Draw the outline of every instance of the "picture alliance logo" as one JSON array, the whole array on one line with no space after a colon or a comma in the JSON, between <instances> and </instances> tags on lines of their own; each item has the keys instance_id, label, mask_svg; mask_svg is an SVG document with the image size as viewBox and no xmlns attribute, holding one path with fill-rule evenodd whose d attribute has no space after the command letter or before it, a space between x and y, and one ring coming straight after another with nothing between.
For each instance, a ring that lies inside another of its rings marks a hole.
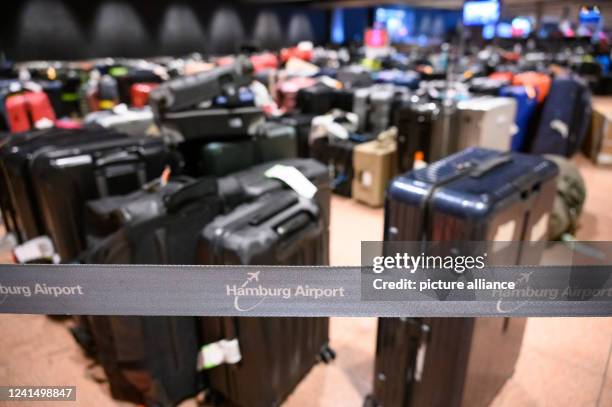
<instances>
[{"instance_id":1,"label":"picture alliance logo","mask_svg":"<svg viewBox=\"0 0 612 407\"><path fill-rule=\"evenodd\" d=\"M259 279L263 276L260 270L255 272L248 272L245 280L240 284L226 284L226 296L233 297L234 308L241 312L247 312L256 308L267 299L283 300L302 299L306 299L319 300L325 298L336 298L345 296L344 287L322 288L324 287L312 287L307 284L300 284L293 286L276 286L266 285Z\"/></svg>"}]
</instances>

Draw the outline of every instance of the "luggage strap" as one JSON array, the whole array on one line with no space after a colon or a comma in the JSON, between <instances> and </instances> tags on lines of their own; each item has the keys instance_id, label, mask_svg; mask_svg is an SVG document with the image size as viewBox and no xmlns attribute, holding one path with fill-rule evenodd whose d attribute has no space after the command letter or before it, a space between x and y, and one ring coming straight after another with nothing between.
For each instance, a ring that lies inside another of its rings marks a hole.
<instances>
[{"instance_id":1,"label":"luggage strap","mask_svg":"<svg viewBox=\"0 0 612 407\"><path fill-rule=\"evenodd\" d=\"M423 215L420 219L420 224L418 228L427 239L426 223L429 217L429 204L432 196L438 189L466 175L473 178L478 178L506 163L512 161L512 156L508 152L492 158L478 165L474 165L473 161L468 161L457 165L458 172L431 185L428 190L424 198L421 202L420 208Z\"/></svg>"}]
</instances>

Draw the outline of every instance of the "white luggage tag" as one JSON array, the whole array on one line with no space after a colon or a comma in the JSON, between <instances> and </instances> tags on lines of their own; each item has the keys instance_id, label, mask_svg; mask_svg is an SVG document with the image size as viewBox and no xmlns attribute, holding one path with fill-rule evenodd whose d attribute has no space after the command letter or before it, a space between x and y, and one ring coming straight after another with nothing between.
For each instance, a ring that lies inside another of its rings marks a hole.
<instances>
[{"instance_id":1,"label":"white luggage tag","mask_svg":"<svg viewBox=\"0 0 612 407\"><path fill-rule=\"evenodd\" d=\"M197 370L203 370L210 369L225 363L226 364L235 364L241 361L241 353L238 340L239 339L235 338L230 340L225 339L205 345L199 351L197 361Z\"/></svg>"},{"instance_id":2,"label":"white luggage tag","mask_svg":"<svg viewBox=\"0 0 612 407\"><path fill-rule=\"evenodd\" d=\"M562 138L566 139L568 137L569 131L568 125L562 121L558 119L556 119L551 121L550 126L552 129L558 131L562 137Z\"/></svg>"},{"instance_id":3,"label":"white luggage tag","mask_svg":"<svg viewBox=\"0 0 612 407\"><path fill-rule=\"evenodd\" d=\"M268 178L273 178L278 179L286 184L297 193L305 198L312 199L315 195L317 191L317 187L295 167L277 164L265 171L265 176Z\"/></svg>"},{"instance_id":4,"label":"white luggage tag","mask_svg":"<svg viewBox=\"0 0 612 407\"><path fill-rule=\"evenodd\" d=\"M13 250L13 255L17 263L23 264L35 261L50 260L54 265L60 262L59 256L56 252L52 241L48 236L40 236L27 241L20 245L16 246Z\"/></svg>"}]
</instances>

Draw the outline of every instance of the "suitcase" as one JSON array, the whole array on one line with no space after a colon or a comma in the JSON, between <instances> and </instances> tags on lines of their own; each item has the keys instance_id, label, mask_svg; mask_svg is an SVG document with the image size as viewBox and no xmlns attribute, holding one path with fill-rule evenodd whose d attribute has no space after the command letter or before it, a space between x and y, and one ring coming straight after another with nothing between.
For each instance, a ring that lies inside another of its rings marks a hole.
<instances>
[{"instance_id":1,"label":"suitcase","mask_svg":"<svg viewBox=\"0 0 612 407\"><path fill-rule=\"evenodd\" d=\"M535 133L535 123L537 108L537 96L535 90L522 86L505 86L500 91L500 96L505 97L511 97L515 99L517 104L517 109L515 119L516 131L512 137L511 148L512 151L527 151L531 141L530 136Z\"/></svg>"},{"instance_id":2,"label":"suitcase","mask_svg":"<svg viewBox=\"0 0 612 407\"><path fill-rule=\"evenodd\" d=\"M371 86L374 82L372 78L371 71L368 70L359 66L354 65L352 66L344 67L339 69L335 78L343 84L345 88L354 89L360 88L367 87Z\"/></svg>"},{"instance_id":3,"label":"suitcase","mask_svg":"<svg viewBox=\"0 0 612 407\"><path fill-rule=\"evenodd\" d=\"M252 79L252 66L248 60L238 58L233 64L216 68L212 70L170 80L163 83L158 87L151 91L149 98L149 102L155 114L162 119L167 112L176 112L192 108L202 103L210 102L219 95L223 95L227 97L238 96L237 90L241 87L249 85Z\"/></svg>"},{"instance_id":4,"label":"suitcase","mask_svg":"<svg viewBox=\"0 0 612 407\"><path fill-rule=\"evenodd\" d=\"M278 82L276 86L276 101L278 106L286 112L291 112L297 108L297 96L300 89L312 86L317 83L315 79L306 77L296 77L294 78L286 79Z\"/></svg>"},{"instance_id":5,"label":"suitcase","mask_svg":"<svg viewBox=\"0 0 612 407\"><path fill-rule=\"evenodd\" d=\"M510 148L515 128L514 124L517 108L517 104L514 98L496 97L481 97L458 102L459 119L458 149L463 149L472 146L476 146L504 151L508 151Z\"/></svg>"},{"instance_id":6,"label":"suitcase","mask_svg":"<svg viewBox=\"0 0 612 407\"><path fill-rule=\"evenodd\" d=\"M236 364L223 364L207 370L211 389L219 393L231 403L240 406L279 406L320 358L327 362L335 356L328 346L328 318L265 318L207 317L201 319L202 344L207 344L224 339L237 339L242 359ZM315 201L301 197L292 191L283 191L264 196L252 203L237 207L232 213L219 217L204 229L199 248L199 260L201 264L321 265L327 263L328 240L322 237L327 233L327 226Z\"/></svg>"},{"instance_id":7,"label":"suitcase","mask_svg":"<svg viewBox=\"0 0 612 407\"><path fill-rule=\"evenodd\" d=\"M29 163L32 185L37 197L45 232L51 237L60 256L64 260L74 259L85 247L85 238L83 220L86 201L104 196L128 193L137 189L150 180L161 175L165 167L173 164L174 157L160 139L145 137L138 138L110 132L95 138L86 130L73 130L71 136L65 144L55 143L49 148L38 150ZM60 213L70 213L72 216L56 216Z\"/></svg>"},{"instance_id":8,"label":"suitcase","mask_svg":"<svg viewBox=\"0 0 612 407\"><path fill-rule=\"evenodd\" d=\"M196 368L199 340L198 319L190 317L89 316L94 345L99 359L108 377L113 397L137 403L151 405L174 406L186 398L195 396L203 387L203 378ZM197 180L185 180L174 185L168 184L154 193L131 194L133 201L127 203L125 198L106 203L106 211L137 214L137 218L124 218L103 224L121 226L116 232L94 243L84 257L84 262L94 264L196 264L196 249L199 235L206 224L223 211L223 204L218 181L209 177ZM161 206L152 207L151 203L161 202ZM138 205L138 201L145 204L144 208Z\"/></svg>"},{"instance_id":9,"label":"suitcase","mask_svg":"<svg viewBox=\"0 0 612 407\"><path fill-rule=\"evenodd\" d=\"M135 83L131 85L130 92L131 107L141 108L148 105L149 95L151 91L159 85L158 83Z\"/></svg>"},{"instance_id":10,"label":"suitcase","mask_svg":"<svg viewBox=\"0 0 612 407\"><path fill-rule=\"evenodd\" d=\"M498 96L502 87L507 85L511 82L506 80L500 79L493 79L489 77L479 77L473 78L470 82L469 91L477 95Z\"/></svg>"},{"instance_id":11,"label":"suitcase","mask_svg":"<svg viewBox=\"0 0 612 407\"><path fill-rule=\"evenodd\" d=\"M6 100L6 107L7 117L10 130L14 133L28 131L44 118L52 124L56 118L55 114L47 96L44 92L24 92L26 93L9 96Z\"/></svg>"},{"instance_id":12,"label":"suitcase","mask_svg":"<svg viewBox=\"0 0 612 407\"><path fill-rule=\"evenodd\" d=\"M353 158L353 166L354 174L352 188L352 197L356 200L367 204L374 207L381 207L384 203L385 192L389 182L396 174L396 167L397 163L396 152L397 146L395 138L391 137L386 137L363 143L355 147Z\"/></svg>"},{"instance_id":13,"label":"suitcase","mask_svg":"<svg viewBox=\"0 0 612 407\"><path fill-rule=\"evenodd\" d=\"M264 119L264 113L262 108L258 107L241 107L228 109L220 108L187 110L175 112L169 112L164 115L162 122L163 128L178 132L185 139L221 139L231 137L243 137L249 134L253 128L260 124Z\"/></svg>"},{"instance_id":14,"label":"suitcase","mask_svg":"<svg viewBox=\"0 0 612 407\"><path fill-rule=\"evenodd\" d=\"M583 146L583 153L596 164L603 164L607 165L612 164L612 99L608 100L600 98L599 100L593 100L591 125L590 132Z\"/></svg>"},{"instance_id":15,"label":"suitcase","mask_svg":"<svg viewBox=\"0 0 612 407\"><path fill-rule=\"evenodd\" d=\"M212 142L204 144L201 148L199 167L199 174L206 175L222 176L234 172L239 171L260 163L287 158L297 158L297 136L294 128L274 122L262 123L255 131L254 136L240 140L222 142Z\"/></svg>"},{"instance_id":16,"label":"suitcase","mask_svg":"<svg viewBox=\"0 0 612 407\"><path fill-rule=\"evenodd\" d=\"M297 156L303 158L310 157L309 146L309 140L311 128L311 123L315 115L311 114L292 113L283 116L277 119L280 123L293 127L296 131L297 143Z\"/></svg>"},{"instance_id":17,"label":"suitcase","mask_svg":"<svg viewBox=\"0 0 612 407\"><path fill-rule=\"evenodd\" d=\"M337 90L323 83L317 83L312 86L306 87L299 90L297 94L297 108L303 113L307 114L322 115L327 113L336 107L336 98Z\"/></svg>"},{"instance_id":18,"label":"suitcase","mask_svg":"<svg viewBox=\"0 0 612 407\"><path fill-rule=\"evenodd\" d=\"M514 77L514 73L510 71L499 71L493 73L488 76L491 79L493 79L505 81L509 84L510 83L512 83Z\"/></svg>"},{"instance_id":19,"label":"suitcase","mask_svg":"<svg viewBox=\"0 0 612 407\"><path fill-rule=\"evenodd\" d=\"M555 78L546 101L543 107L538 127L531 150L535 154L555 154L570 157L579 150L584 139L590 121L591 109L591 93L586 85L573 77Z\"/></svg>"},{"instance_id":20,"label":"suitcase","mask_svg":"<svg viewBox=\"0 0 612 407\"><path fill-rule=\"evenodd\" d=\"M547 97L550 89L552 80L547 74L535 72L525 72L514 75L512 85L517 86L521 86L532 87L536 90L537 94L538 103L542 104Z\"/></svg>"},{"instance_id":21,"label":"suitcase","mask_svg":"<svg viewBox=\"0 0 612 407\"><path fill-rule=\"evenodd\" d=\"M353 111L358 117L358 124L357 131L362 133L367 132L379 133L390 127L393 118L392 115L396 108L404 102L409 95L408 91L404 88L386 84L381 84L370 87L358 89L354 91L353 106Z\"/></svg>"},{"instance_id":22,"label":"suitcase","mask_svg":"<svg viewBox=\"0 0 612 407\"><path fill-rule=\"evenodd\" d=\"M398 128L397 147L397 168L401 173L413 169L416 154L421 155L426 162L433 162L457 151L458 137L458 114L455 103L447 103L431 102L425 99L412 103L405 103L396 110L395 124Z\"/></svg>"},{"instance_id":23,"label":"suitcase","mask_svg":"<svg viewBox=\"0 0 612 407\"><path fill-rule=\"evenodd\" d=\"M131 105L133 104L132 95L132 86L138 84L158 84L163 81L159 76L152 71L147 69L132 68L130 69L123 69L123 67L115 67L110 70L111 75L116 78L119 94L119 101L124 104Z\"/></svg>"},{"instance_id":24,"label":"suitcase","mask_svg":"<svg viewBox=\"0 0 612 407\"><path fill-rule=\"evenodd\" d=\"M556 192L557 165L540 157L515 153L504 153L478 148L469 148L430 165L426 168L401 175L392 181L386 200L384 233L386 241L506 241L519 240L542 241L547 239L547 221ZM393 406L487 406L504 383L512 374L520 350L525 320L518 318L384 318L379 320L375 369L374 394L366 400L372 405ZM517 264L525 264L518 249L510 249ZM464 205L466 199L474 205Z\"/></svg>"},{"instance_id":25,"label":"suitcase","mask_svg":"<svg viewBox=\"0 0 612 407\"><path fill-rule=\"evenodd\" d=\"M0 147L0 168L4 185L6 189L6 198L3 208L4 213L10 214L17 239L21 243L46 233L41 210L39 204L31 170L31 161L38 151L50 145L69 145L74 142L75 136L74 132L58 129L49 129L15 134ZM118 136L105 130L91 132L90 136L92 140L108 139L112 140Z\"/></svg>"},{"instance_id":26,"label":"suitcase","mask_svg":"<svg viewBox=\"0 0 612 407\"><path fill-rule=\"evenodd\" d=\"M146 135L154 124L153 115L148 106L138 109L134 108L128 109L124 104L116 106L113 110L106 110L88 113L83 120L86 125L97 125L106 128L112 128L119 132L133 136L142 136Z\"/></svg>"}]
</instances>

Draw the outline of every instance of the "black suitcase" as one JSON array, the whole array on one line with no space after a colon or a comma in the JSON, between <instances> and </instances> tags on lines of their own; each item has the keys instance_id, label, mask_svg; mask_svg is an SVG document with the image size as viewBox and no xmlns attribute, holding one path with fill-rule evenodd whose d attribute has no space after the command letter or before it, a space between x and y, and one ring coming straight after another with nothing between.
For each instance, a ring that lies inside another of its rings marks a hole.
<instances>
[{"instance_id":1,"label":"black suitcase","mask_svg":"<svg viewBox=\"0 0 612 407\"><path fill-rule=\"evenodd\" d=\"M40 235L47 233L41 208L38 199L39 192L34 183L33 162L40 154L52 151L55 147L62 148L72 146L78 140L85 137L92 142L106 140L110 142L127 138L127 137L112 131L100 129L86 131L76 131L57 129L49 129L17 134L13 135L0 149L0 168L8 199L3 199L3 209L12 219L15 234L21 243Z\"/></svg>"},{"instance_id":2,"label":"black suitcase","mask_svg":"<svg viewBox=\"0 0 612 407\"><path fill-rule=\"evenodd\" d=\"M551 162L535 156L473 148L469 148L430 165L426 168L401 175L391 182L386 201L384 237L386 241L541 241L547 239L547 223L556 189L557 166ZM475 406L487 406L512 372L520 350L525 320L518 318L411 318L400 319L384 318L379 320L377 350L375 366L374 395L367 400L370 405L391 406ZM516 264L532 264L533 259L525 260L517 248L510 247L509 254Z\"/></svg>"},{"instance_id":3,"label":"black suitcase","mask_svg":"<svg viewBox=\"0 0 612 407\"><path fill-rule=\"evenodd\" d=\"M85 248L83 220L86 201L104 196L125 194L135 190L154 178L160 176L165 167L173 164L174 155L170 152L161 139L145 137L131 137L122 135L118 138L91 140L87 131L77 131L71 144L39 151L32 160L30 167L33 183L40 207L46 233L51 237L61 258L66 260L74 258ZM61 213L70 213L72 216L57 216Z\"/></svg>"},{"instance_id":4,"label":"black suitcase","mask_svg":"<svg viewBox=\"0 0 612 407\"><path fill-rule=\"evenodd\" d=\"M174 406L184 399L195 396L203 387L203 378L196 368L199 340L199 330L196 318L191 317L89 316L88 320L96 353L108 377L113 397L124 400L151 405ZM132 194L133 201L118 200L114 202L105 202L99 213L105 214L120 213L125 215L127 211L136 217L113 219L103 215L99 220L108 222L107 226L121 225L116 232L104 238L96 240L83 258L83 263L100 264L196 264L196 249L199 235L206 224L223 211L223 202L218 181L211 177L197 180L186 180L167 185L152 193ZM90 206L100 209L100 205L91 202ZM161 206L150 205L161 202Z\"/></svg>"},{"instance_id":5,"label":"black suitcase","mask_svg":"<svg viewBox=\"0 0 612 407\"><path fill-rule=\"evenodd\" d=\"M457 151L458 138L458 116L455 104L449 103L432 102L425 99L412 103L405 103L396 110L394 120L396 126L398 130L397 143L397 150L398 168L401 173L413 169L415 154L418 152L422 153L424 161L433 162Z\"/></svg>"},{"instance_id":6,"label":"black suitcase","mask_svg":"<svg viewBox=\"0 0 612 407\"><path fill-rule=\"evenodd\" d=\"M207 370L211 388L238 406L278 406L288 396L319 358L327 361L335 357L328 346L328 318L205 318L201 319L202 338L204 345L223 339L237 339L242 357L238 364L225 364ZM204 229L199 250L199 263L204 264L316 265L327 264L327 239L322 238L327 226L316 201L301 197L292 191L280 191L262 197L254 202L237 207L232 213L218 218Z\"/></svg>"},{"instance_id":7,"label":"black suitcase","mask_svg":"<svg viewBox=\"0 0 612 407\"><path fill-rule=\"evenodd\" d=\"M309 140L312 120L316 115L312 114L292 113L293 114L288 114L277 119L281 123L292 127L296 130L297 140L297 155L301 158L306 158L310 157L309 146Z\"/></svg>"}]
</instances>

